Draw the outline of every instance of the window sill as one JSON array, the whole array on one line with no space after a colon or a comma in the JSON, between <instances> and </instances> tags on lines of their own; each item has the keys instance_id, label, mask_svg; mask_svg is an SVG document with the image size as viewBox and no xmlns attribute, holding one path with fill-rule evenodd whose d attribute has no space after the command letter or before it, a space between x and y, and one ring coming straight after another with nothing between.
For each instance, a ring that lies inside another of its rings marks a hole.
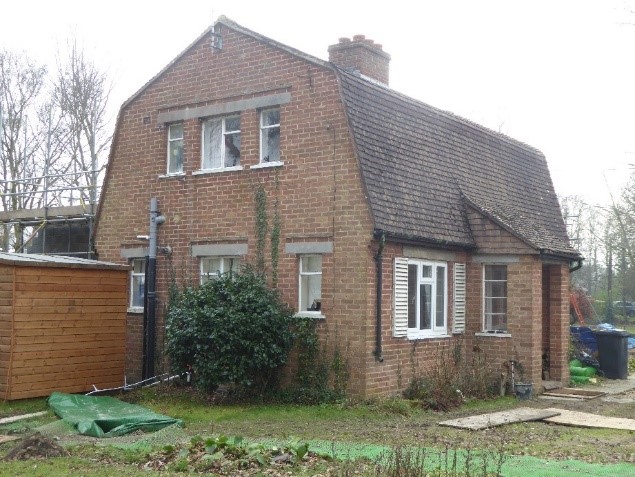
<instances>
[{"instance_id":1,"label":"window sill","mask_svg":"<svg viewBox=\"0 0 635 477\"><path fill-rule=\"evenodd\" d=\"M160 180L161 179L180 178L184 178L186 174L183 172L179 173L177 173L161 175L158 176Z\"/></svg>"},{"instance_id":2,"label":"window sill","mask_svg":"<svg viewBox=\"0 0 635 477\"><path fill-rule=\"evenodd\" d=\"M284 165L284 162L280 161L276 161L278 162L265 162L250 166L250 169L258 169L276 167L280 167Z\"/></svg>"},{"instance_id":3,"label":"window sill","mask_svg":"<svg viewBox=\"0 0 635 477\"><path fill-rule=\"evenodd\" d=\"M234 166L230 167L221 168L213 169L201 169L193 172L192 174L193 176L200 175L213 174L227 172L235 171L239 171L243 170L243 166Z\"/></svg>"},{"instance_id":4,"label":"window sill","mask_svg":"<svg viewBox=\"0 0 635 477\"><path fill-rule=\"evenodd\" d=\"M128 307L127 312L127 313L132 314L143 314L144 312L144 308L142 307Z\"/></svg>"},{"instance_id":5,"label":"window sill","mask_svg":"<svg viewBox=\"0 0 635 477\"><path fill-rule=\"evenodd\" d=\"M407 336L408 340L423 340L436 339L449 338L452 336L448 334L447 333L439 334L422 334L414 333L410 334L410 332Z\"/></svg>"},{"instance_id":6,"label":"window sill","mask_svg":"<svg viewBox=\"0 0 635 477\"><path fill-rule=\"evenodd\" d=\"M475 336L490 337L507 338L511 338L512 336L511 334L507 332L497 331L482 331L484 332L479 332L475 333Z\"/></svg>"},{"instance_id":7,"label":"window sill","mask_svg":"<svg viewBox=\"0 0 635 477\"><path fill-rule=\"evenodd\" d=\"M325 319L326 317L319 312L316 312L307 311L303 312L299 312L294 315L294 317L301 318L302 318Z\"/></svg>"}]
</instances>

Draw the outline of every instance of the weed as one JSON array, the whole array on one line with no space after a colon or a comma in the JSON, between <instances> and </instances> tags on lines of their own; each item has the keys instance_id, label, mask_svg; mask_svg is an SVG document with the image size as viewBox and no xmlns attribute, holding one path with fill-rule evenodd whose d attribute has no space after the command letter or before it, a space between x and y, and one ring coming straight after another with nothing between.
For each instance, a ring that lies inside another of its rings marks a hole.
<instances>
[{"instance_id":1,"label":"weed","mask_svg":"<svg viewBox=\"0 0 635 477\"><path fill-rule=\"evenodd\" d=\"M437 364L425 376L415 376L411 381L408 387L404 392L404 396L408 399L419 401L424 408L442 411L446 411L460 406L470 399L485 399L496 395L496 389L494 376L488 369L484 353L479 347L474 347L471 361L466 360L461 340L455 342L453 347L449 349L439 347L437 354Z\"/></svg>"}]
</instances>

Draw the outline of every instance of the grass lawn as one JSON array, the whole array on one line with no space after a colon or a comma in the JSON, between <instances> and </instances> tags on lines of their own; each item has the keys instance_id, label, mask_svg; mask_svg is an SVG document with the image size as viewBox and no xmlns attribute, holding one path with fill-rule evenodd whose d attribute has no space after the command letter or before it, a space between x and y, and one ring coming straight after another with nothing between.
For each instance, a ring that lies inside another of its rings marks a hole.
<instances>
[{"instance_id":1,"label":"grass lawn","mask_svg":"<svg viewBox=\"0 0 635 477\"><path fill-rule=\"evenodd\" d=\"M267 448L287 442L321 441L338 458L355 457L355 449L366 448L388 449L415 448L437 449L438 454L447 457L456 449L468 449L470 453L485 449L493 458L498 455L532 456L553 460L575 459L585 462L609 464L624 463L635 464L635 440L632 432L602 429L586 429L553 425L542 422L515 424L484 431L474 432L438 426L440 420L513 408L520 405L535 407L565 407L608 415L626 417L635 417L635 404L622 404L599 402L570 404L543 400L521 401L511 398L469 403L452 412L440 413L420 409L403 400L387 400L361 404L342 404L311 406L301 406L254 404L217 404L189 390L164 385L123 395L123 399L140 404L160 413L183 420L184 426L179 432L188 441L191 437L240 436L251 442L267 442ZM70 456L51 459L4 462L0 466L0 475L48 476L77 475L97 476L106 475L134 476L171 475L194 475L195 469L175 457L187 445L169 440L141 448L96 444L92 438L80 439L61 436L58 441L70 452ZM373 460L333 461L323 460L288 466L280 470L236 469L219 472L223 475L353 475L375 475ZM45 399L0 403L0 417L46 410ZM52 414L43 418L0 426L0 434L26 435L33 432L33 428L56 420ZM16 443L0 444L0 455L6 454ZM169 459L167 453L172 456L170 465L161 465ZM377 475L399 475L385 472Z\"/></svg>"}]
</instances>

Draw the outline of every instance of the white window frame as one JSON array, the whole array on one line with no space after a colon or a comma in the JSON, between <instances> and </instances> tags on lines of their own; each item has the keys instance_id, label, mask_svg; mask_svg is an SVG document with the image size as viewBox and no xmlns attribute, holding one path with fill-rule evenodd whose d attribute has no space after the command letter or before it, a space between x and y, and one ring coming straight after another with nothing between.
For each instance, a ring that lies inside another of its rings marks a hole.
<instances>
[{"instance_id":1,"label":"white window frame","mask_svg":"<svg viewBox=\"0 0 635 477\"><path fill-rule=\"evenodd\" d=\"M393 336L398 337L406 337L411 340L429 338L448 337L448 267L447 263L434 261L396 257L395 261L394 300L394 321ZM431 323L430 329L420 329L420 297L421 285L430 285L431 293L431 307L430 311ZM437 299L437 277L439 268L444 270L443 292L443 326L436 325ZM416 266L416 295L414 299L414 304L416 312L415 327L410 327L409 320L409 307L413 305L413 300L409 291L409 267L412 265ZM422 266L431 267L431 277L422 277Z\"/></svg>"},{"instance_id":2,"label":"white window frame","mask_svg":"<svg viewBox=\"0 0 635 477\"><path fill-rule=\"evenodd\" d=\"M138 294L135 293L135 278L140 279L145 287L145 271L147 264L145 258L133 258L129 261L132 267L130 273L130 293L128 307L129 312L137 312L135 313L143 312L144 307L143 304L144 296L140 296L142 304L140 305L134 305L135 300L134 299ZM135 262L139 262L143 263L143 272L135 272Z\"/></svg>"},{"instance_id":3,"label":"white window frame","mask_svg":"<svg viewBox=\"0 0 635 477\"><path fill-rule=\"evenodd\" d=\"M323 316L321 306L319 310L308 310L308 302L307 306L303 306L302 299L303 294L302 281L303 277L310 276L320 276L320 294L322 294L323 256L320 254L303 254L298 256L298 311L297 316L304 316L319 317ZM317 272L309 272L303 270L303 265L304 259L314 258L316 257L320 258L320 270ZM321 305L321 295L320 298L320 305Z\"/></svg>"},{"instance_id":4,"label":"white window frame","mask_svg":"<svg viewBox=\"0 0 635 477\"><path fill-rule=\"evenodd\" d=\"M219 278L223 274L232 272L232 268L239 268L242 263L242 257L238 256L201 256L199 259L200 283L201 285L210 280ZM204 266L206 262L213 260L220 260L220 269L213 272L209 271L205 273Z\"/></svg>"},{"instance_id":5,"label":"white window frame","mask_svg":"<svg viewBox=\"0 0 635 477\"><path fill-rule=\"evenodd\" d=\"M260 119L260 130L259 151L260 158L259 162L261 166L264 165L278 165L282 164L280 142L280 119L281 115L279 106L274 108L269 108L261 110L259 115ZM267 130L277 128L279 140L278 145L278 153L279 159L276 161L272 161L266 160L263 156L263 135ZM278 111L279 119L277 124L267 125L263 125L263 119L265 114L271 111Z\"/></svg>"},{"instance_id":6,"label":"white window frame","mask_svg":"<svg viewBox=\"0 0 635 477\"><path fill-rule=\"evenodd\" d=\"M227 120L232 119L236 119L241 120L241 116L236 114L231 116L207 118L202 121L201 134L201 155L200 172L242 170L239 156L238 164L231 166L225 166L225 157L226 151L225 136L234 134L242 135L242 123L240 129L227 131ZM220 151L221 163L220 167L205 167L205 154L206 150L205 146L206 130L209 126L210 122L219 121L221 124L221 130Z\"/></svg>"},{"instance_id":7,"label":"white window frame","mask_svg":"<svg viewBox=\"0 0 635 477\"><path fill-rule=\"evenodd\" d=\"M184 127L183 123L175 123L168 125L167 135L168 133L167 150L167 175L182 175L184 172ZM181 141L181 162L180 167L172 172L171 168L174 159L171 154L171 147L172 143L177 141ZM172 138L172 130L177 126L181 126L181 136Z\"/></svg>"},{"instance_id":8,"label":"white window frame","mask_svg":"<svg viewBox=\"0 0 635 477\"><path fill-rule=\"evenodd\" d=\"M508 267L504 264L484 264L482 274L482 288L483 304L482 313L483 319L482 324L484 333L508 333L508 300L509 296L508 283ZM490 298L499 299L504 298L505 302L505 313L501 314L502 313L487 312L487 299ZM487 294L487 282L505 283L505 296L503 297L496 296L488 297ZM486 280L486 270L491 267L501 267L505 269L505 280ZM505 329L493 329L491 317L494 315L504 315Z\"/></svg>"}]
</instances>

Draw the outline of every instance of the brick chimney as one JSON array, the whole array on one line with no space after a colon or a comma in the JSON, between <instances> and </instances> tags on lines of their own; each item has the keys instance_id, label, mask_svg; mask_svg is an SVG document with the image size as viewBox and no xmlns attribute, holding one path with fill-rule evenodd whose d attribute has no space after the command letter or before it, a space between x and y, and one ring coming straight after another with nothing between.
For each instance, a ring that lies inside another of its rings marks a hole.
<instances>
[{"instance_id":1,"label":"brick chimney","mask_svg":"<svg viewBox=\"0 0 635 477\"><path fill-rule=\"evenodd\" d=\"M329 57L329 61L341 68L351 68L358 71L362 74L375 80L388 85L389 81L389 69L390 55L382 50L382 45L374 43L373 40L366 39L364 35L355 35L352 40L348 38L340 38L339 43L328 47Z\"/></svg>"}]
</instances>

